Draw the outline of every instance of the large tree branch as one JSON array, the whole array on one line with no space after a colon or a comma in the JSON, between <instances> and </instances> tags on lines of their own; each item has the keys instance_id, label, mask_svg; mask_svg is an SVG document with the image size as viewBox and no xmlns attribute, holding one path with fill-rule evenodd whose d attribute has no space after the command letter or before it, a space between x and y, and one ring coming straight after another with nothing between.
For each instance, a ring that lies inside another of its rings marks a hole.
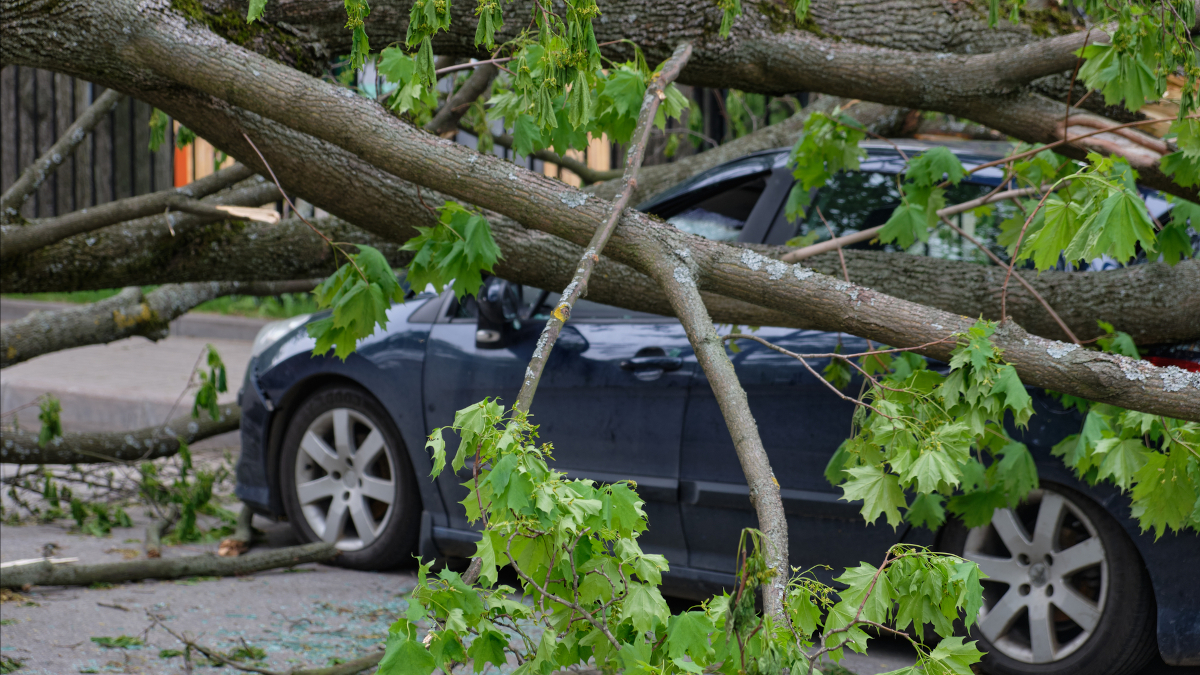
<instances>
[{"instance_id":1,"label":"large tree branch","mask_svg":"<svg viewBox=\"0 0 1200 675\"><path fill-rule=\"evenodd\" d=\"M253 171L240 164L235 164L185 186L119 200L56 217L33 221L23 226L4 226L0 253L0 260L5 260L75 235L96 230L111 225L164 212L173 209L201 216L203 223L226 219L230 215L199 199L253 176Z\"/></svg>"},{"instance_id":2,"label":"large tree branch","mask_svg":"<svg viewBox=\"0 0 1200 675\"><path fill-rule=\"evenodd\" d=\"M115 107L121 98L121 93L109 89L93 102L53 145L40 157L35 160L0 198L0 223L16 219L23 204L28 198L62 162L66 160L74 150L101 120Z\"/></svg>"},{"instance_id":3,"label":"large tree branch","mask_svg":"<svg viewBox=\"0 0 1200 675\"><path fill-rule=\"evenodd\" d=\"M240 424L241 410L236 404L220 405L221 417L214 421L204 412L198 420L184 414L164 424L133 431L81 433L67 433L47 443L45 448L38 445L38 431L21 429L0 429L0 462L20 464L73 464L139 461L171 456L178 452L180 439L190 444L206 438L238 429Z\"/></svg>"},{"instance_id":4,"label":"large tree branch","mask_svg":"<svg viewBox=\"0 0 1200 675\"><path fill-rule=\"evenodd\" d=\"M38 311L0 327L0 369L52 352L92 344L103 344L134 336L142 336L154 341L168 336L170 322L195 307L214 298L232 294L251 295L277 295L281 293L306 292L315 287L319 279L290 282L221 282L166 284L145 295L137 286L126 287L116 296L92 304L52 312Z\"/></svg>"},{"instance_id":5,"label":"large tree branch","mask_svg":"<svg viewBox=\"0 0 1200 675\"><path fill-rule=\"evenodd\" d=\"M392 116L374 101L345 94L344 90L247 52L228 59L206 45L212 38L184 31L182 23L166 17L156 31L136 32L133 43L144 65L224 100L345 149L382 170L520 220L523 224L581 244L588 241L608 206L603 200L588 199L580 191L502 160L424 133ZM850 290L824 275L805 276L800 268L752 257L752 253L682 233L643 214L626 212L611 245L609 256L646 272L636 254L642 242L654 239L697 254L700 288L805 317L827 330L842 330L891 345L907 347L933 342L970 327L963 318L858 287ZM1151 413L1200 420L1200 376L1150 367L1144 373L1109 355L1061 354L1053 344L1034 338L1017 328L1010 328L996 339L1027 383ZM921 352L947 359L950 349L942 345L922 348ZM332 115L343 124L327 124ZM757 266L740 265L744 258Z\"/></svg>"}]
</instances>

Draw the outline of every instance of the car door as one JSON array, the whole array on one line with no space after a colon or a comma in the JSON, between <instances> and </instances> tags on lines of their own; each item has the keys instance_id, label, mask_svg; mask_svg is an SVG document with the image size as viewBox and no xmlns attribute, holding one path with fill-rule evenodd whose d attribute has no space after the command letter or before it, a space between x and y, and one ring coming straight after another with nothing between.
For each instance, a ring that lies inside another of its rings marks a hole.
<instances>
[{"instance_id":1,"label":"car door","mask_svg":"<svg viewBox=\"0 0 1200 675\"><path fill-rule=\"evenodd\" d=\"M809 359L815 374L797 360L752 341L739 341L739 352L728 352L747 397L781 493L789 528L789 558L792 565L805 569L824 563L835 569L881 559L888 547L900 540L901 534L882 521L867 526L859 513L860 505L840 500L842 491L825 480L824 470L835 450L850 434L854 404L837 396L818 375L830 359ZM692 568L730 573L735 571L735 553L741 529L758 526L745 479L730 435L703 370L698 369L691 388L682 441L681 514ZM755 335L795 353L830 353L837 347L840 336L825 332L763 327ZM845 354L865 349L865 341L844 335L840 339ZM859 389L857 380L845 389L853 397Z\"/></svg>"},{"instance_id":2,"label":"car door","mask_svg":"<svg viewBox=\"0 0 1200 675\"><path fill-rule=\"evenodd\" d=\"M573 476L607 482L628 479L636 482L652 527L640 540L645 551L663 554L679 565L686 557L678 507L679 452L684 412L696 360L678 320L580 300L553 350L531 410L541 440L554 444L552 466ZM525 323L517 343L502 349L476 348L473 302L448 299L444 313L433 327L427 346L423 383L427 431L453 423L454 412L488 396L499 396L507 407L515 400L539 333L559 295L528 288L523 290ZM445 473L438 486L451 511L451 526L462 531L469 528L459 503L467 494L461 483L471 475L467 471L458 477Z\"/></svg>"}]
</instances>

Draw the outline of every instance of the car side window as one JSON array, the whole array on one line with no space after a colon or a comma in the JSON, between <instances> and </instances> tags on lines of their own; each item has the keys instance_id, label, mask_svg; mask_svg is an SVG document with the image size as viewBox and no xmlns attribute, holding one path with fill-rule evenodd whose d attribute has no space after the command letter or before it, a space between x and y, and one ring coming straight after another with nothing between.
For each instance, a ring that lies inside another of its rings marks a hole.
<instances>
[{"instance_id":1,"label":"car side window","mask_svg":"<svg viewBox=\"0 0 1200 675\"><path fill-rule=\"evenodd\" d=\"M790 233L789 237L803 237L806 243L814 243L884 225L901 201L896 174L854 171L839 173L817 191L805 213L794 223L788 223L783 209L777 214L772 232L782 230ZM931 229L928 242L917 241L904 252L951 260L967 260L986 264L988 259L985 253L943 224ZM1009 257L996 242L1000 223L1017 211L1010 201L992 203L984 208L951 216L957 226L982 241L1003 259ZM948 189L945 196L947 204L959 203L980 197L994 188L990 185L964 182ZM900 246L875 242L855 243L847 248L901 251Z\"/></svg>"},{"instance_id":2,"label":"car side window","mask_svg":"<svg viewBox=\"0 0 1200 675\"><path fill-rule=\"evenodd\" d=\"M751 213L766 187L767 175L760 175L727 187L716 193L685 207L668 218L667 222L686 232L716 241L737 241Z\"/></svg>"},{"instance_id":3,"label":"car side window","mask_svg":"<svg viewBox=\"0 0 1200 675\"><path fill-rule=\"evenodd\" d=\"M574 321L584 320L605 321L647 321L668 320L668 317L650 313L630 310L582 299L578 299L575 303L571 318ZM550 319L550 313L558 303L561 296L558 292L550 292L530 286L521 286L522 305L520 314L524 320L544 321ZM478 309L474 297L468 294L460 300L452 299L447 308L447 317L453 322L476 321Z\"/></svg>"}]
</instances>

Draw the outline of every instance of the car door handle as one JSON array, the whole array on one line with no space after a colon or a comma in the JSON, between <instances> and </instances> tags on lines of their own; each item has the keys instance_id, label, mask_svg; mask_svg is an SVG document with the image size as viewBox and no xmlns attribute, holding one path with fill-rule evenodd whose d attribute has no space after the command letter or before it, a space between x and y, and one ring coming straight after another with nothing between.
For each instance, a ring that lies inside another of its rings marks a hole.
<instances>
[{"instance_id":1,"label":"car door handle","mask_svg":"<svg viewBox=\"0 0 1200 675\"><path fill-rule=\"evenodd\" d=\"M620 365L621 369L634 372L655 369L665 371L675 371L682 367L683 359L679 357L652 355L650 356L636 356L630 359L622 361Z\"/></svg>"}]
</instances>

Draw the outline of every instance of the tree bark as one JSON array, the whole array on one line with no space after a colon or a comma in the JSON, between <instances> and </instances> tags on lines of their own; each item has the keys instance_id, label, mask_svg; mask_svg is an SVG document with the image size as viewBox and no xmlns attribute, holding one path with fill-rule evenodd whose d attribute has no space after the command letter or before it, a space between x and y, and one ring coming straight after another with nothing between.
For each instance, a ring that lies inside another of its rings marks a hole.
<instances>
[{"instance_id":1,"label":"tree bark","mask_svg":"<svg viewBox=\"0 0 1200 675\"><path fill-rule=\"evenodd\" d=\"M48 150L30 165L14 183L0 198L0 221L5 222L17 219L20 209L27 199L63 161L69 157L74 150L92 130L117 104L121 98L121 94L114 90L109 90L101 94Z\"/></svg>"},{"instance_id":2,"label":"tree bark","mask_svg":"<svg viewBox=\"0 0 1200 675\"><path fill-rule=\"evenodd\" d=\"M26 586L84 586L96 583L120 583L150 579L170 579L193 576L239 576L266 570L315 562L325 562L337 556L339 552L333 544L322 542L266 551L233 558L208 555L137 560L89 565L54 565L44 562L3 569L0 573L0 588L22 588Z\"/></svg>"},{"instance_id":3,"label":"tree bark","mask_svg":"<svg viewBox=\"0 0 1200 675\"><path fill-rule=\"evenodd\" d=\"M788 620L784 608L785 590L791 575L788 559L788 528L778 482L774 475L746 395L733 365L725 351L725 344L716 331L695 281L694 262L687 250L670 248L663 242L654 241L643 249L642 256L651 275L661 286L684 327L696 356L712 389L729 431L750 492L750 500L755 509L759 528L767 542L764 558L774 574L763 586L763 602L765 613L786 625Z\"/></svg>"},{"instance_id":4,"label":"tree bark","mask_svg":"<svg viewBox=\"0 0 1200 675\"><path fill-rule=\"evenodd\" d=\"M7 260L15 256L32 251L68 237L96 230L126 221L158 214L173 209L207 217L206 222L226 219L230 215L216 209L210 204L198 200L250 177L254 172L239 163L182 187L115 201L51 218L32 221L20 227L4 227L0 254L0 260Z\"/></svg>"},{"instance_id":5,"label":"tree bark","mask_svg":"<svg viewBox=\"0 0 1200 675\"><path fill-rule=\"evenodd\" d=\"M213 282L164 285L145 295L137 286L124 288L117 296L84 306L52 312L36 311L19 320L4 325L0 330L0 369L52 352L92 344L103 344L138 335L157 341L168 336L170 322L198 305L214 298L232 294L255 295L276 295L286 292L306 292L312 290L319 280L308 280L299 282Z\"/></svg>"},{"instance_id":6,"label":"tree bark","mask_svg":"<svg viewBox=\"0 0 1200 675\"><path fill-rule=\"evenodd\" d=\"M200 46L202 36L172 31L168 48L167 33L142 31L134 40L141 62L166 77L179 78L216 97L347 150L378 169L520 220L524 225L582 244L589 240L606 207L604 203L549 178L420 131L390 115L375 102L340 92L346 91L244 51L235 60ZM804 276L800 269L754 257L752 253L682 233L643 214L626 212L608 255L646 273L637 255L639 243L655 237L693 251L701 274L697 285L713 292L807 317L824 330L844 331L897 347L911 347L936 341L970 328L963 318L862 288L849 289L823 275ZM1110 355L1058 354L1058 348L1044 340L1033 340L1020 328L999 335L998 342L1026 383L1154 414L1200 420L1200 398L1191 390L1200 388L1200 375L1163 369L1132 373L1131 366ZM952 348L944 343L920 349L921 353L945 360ZM341 125L327 124L331 117L341 120ZM871 302L858 299L863 292Z\"/></svg>"},{"instance_id":7,"label":"tree bark","mask_svg":"<svg viewBox=\"0 0 1200 675\"><path fill-rule=\"evenodd\" d=\"M141 461L171 456L178 452L180 437L189 444L206 438L238 429L240 425L241 411L237 404L220 405L221 417L215 421L203 413L198 420L184 414L164 424L129 432L68 433L47 443L46 447L39 447L37 431L0 429L0 462L19 464L81 464L120 461Z\"/></svg>"}]
</instances>

